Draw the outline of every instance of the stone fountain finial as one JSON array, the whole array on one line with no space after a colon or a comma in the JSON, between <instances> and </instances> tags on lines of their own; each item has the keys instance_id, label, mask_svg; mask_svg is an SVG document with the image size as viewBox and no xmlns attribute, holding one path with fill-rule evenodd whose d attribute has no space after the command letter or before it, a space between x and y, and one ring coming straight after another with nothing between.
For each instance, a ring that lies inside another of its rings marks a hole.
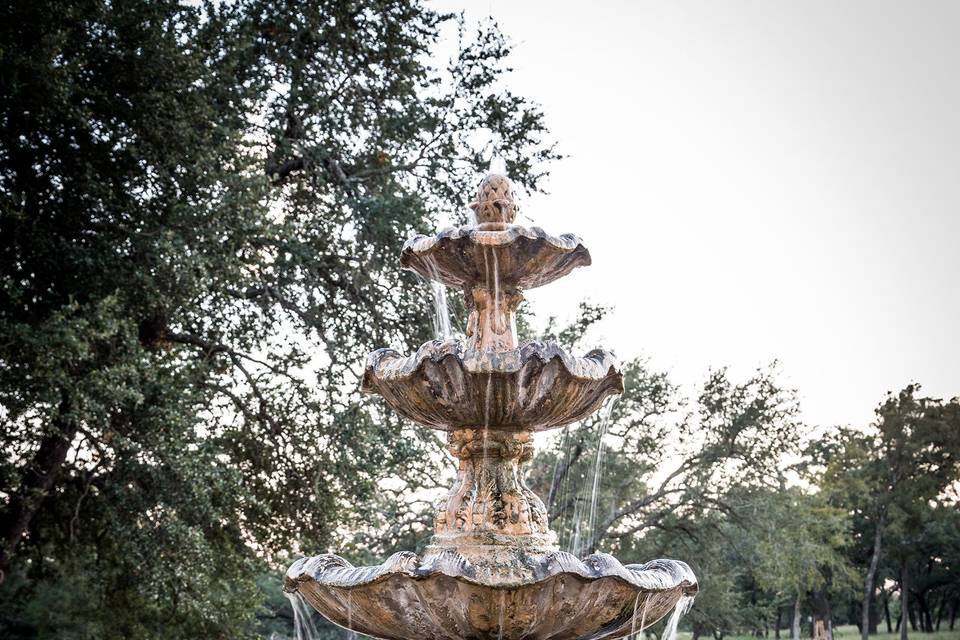
<instances>
[{"instance_id":1,"label":"stone fountain finial","mask_svg":"<svg viewBox=\"0 0 960 640\"><path fill-rule=\"evenodd\" d=\"M363 391L379 394L395 412L429 427L447 431L450 452L458 459L457 480L435 507L433 537L422 558L410 552L397 553L380 566L354 567L334 554L302 559L289 568L283 589L299 594L334 623L375 637L396 640L564 640L619 638L650 626L697 591L696 579L685 563L668 560L625 566L607 554L597 553L581 559L557 548L544 504L525 483L523 469L533 455L532 433L568 424L596 412L607 397L623 391L623 377L610 353L597 349L580 358L570 355L555 343L531 341L518 347L513 324L523 290L545 285L590 262L590 255L576 235L550 236L537 227L528 229L513 223L517 211L512 184L505 175L492 174L483 179L473 204L478 224L409 239L401 253L400 264L426 277L463 291L470 309L465 341L430 341L409 357L385 348L369 355L362 382Z\"/></svg>"},{"instance_id":2,"label":"stone fountain finial","mask_svg":"<svg viewBox=\"0 0 960 640\"><path fill-rule=\"evenodd\" d=\"M478 227L484 230L502 229L513 222L516 216L517 210L513 185L509 178L501 174L491 173L482 180L479 186L476 200L469 205L474 212L478 223Z\"/></svg>"}]
</instances>

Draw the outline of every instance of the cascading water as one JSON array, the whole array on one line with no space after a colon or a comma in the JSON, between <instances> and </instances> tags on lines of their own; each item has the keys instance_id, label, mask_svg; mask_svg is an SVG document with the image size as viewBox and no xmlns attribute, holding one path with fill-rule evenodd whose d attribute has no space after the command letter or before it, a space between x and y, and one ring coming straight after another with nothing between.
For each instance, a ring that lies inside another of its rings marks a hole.
<instances>
[{"instance_id":1,"label":"cascading water","mask_svg":"<svg viewBox=\"0 0 960 640\"><path fill-rule=\"evenodd\" d=\"M591 489L588 515L585 524L583 520L583 515L586 489L588 485L584 476L580 478L581 482L574 505L572 540L568 547L571 554L581 554L584 550L581 546L585 541L595 545L597 532L597 512L599 501L599 490L602 476L605 452L604 441L616 401L616 397L612 397L606 401L600 412L600 420L598 428L598 437L596 454L594 460L592 478L589 485Z\"/></svg>"},{"instance_id":2,"label":"cascading water","mask_svg":"<svg viewBox=\"0 0 960 640\"><path fill-rule=\"evenodd\" d=\"M504 620L504 616L506 604L505 596L507 595L505 591L500 594L499 614L498 625L498 640L503 640Z\"/></svg>"},{"instance_id":3,"label":"cascading water","mask_svg":"<svg viewBox=\"0 0 960 640\"><path fill-rule=\"evenodd\" d=\"M353 626L353 614L352 591L348 591L347 610L347 627L349 630L349 636L350 640L355 640L357 636Z\"/></svg>"},{"instance_id":4,"label":"cascading water","mask_svg":"<svg viewBox=\"0 0 960 640\"><path fill-rule=\"evenodd\" d=\"M451 339L453 334L446 286L440 280L436 261L432 258L426 262L431 277L426 278L432 294L433 315L432 322L435 338L443 341Z\"/></svg>"},{"instance_id":5,"label":"cascading water","mask_svg":"<svg viewBox=\"0 0 960 640\"><path fill-rule=\"evenodd\" d=\"M497 333L503 333L504 329L502 319L500 313L500 284L497 255L496 251L491 251L493 278L493 297L494 303L493 330Z\"/></svg>"},{"instance_id":6,"label":"cascading water","mask_svg":"<svg viewBox=\"0 0 960 640\"><path fill-rule=\"evenodd\" d=\"M433 292L434 310L434 332L437 339L444 340L448 340L452 337L452 332L449 308L447 294L445 285L437 283L431 283L431 287Z\"/></svg>"},{"instance_id":7,"label":"cascading water","mask_svg":"<svg viewBox=\"0 0 960 640\"><path fill-rule=\"evenodd\" d=\"M644 629L647 610L649 603L649 599L645 599L643 608L640 610L639 627L638 627L637 622L638 606L640 598L640 594L638 593L634 602L633 615L631 619L631 627L630 636L632 640L637 635L637 629Z\"/></svg>"},{"instance_id":8,"label":"cascading water","mask_svg":"<svg viewBox=\"0 0 960 640\"><path fill-rule=\"evenodd\" d=\"M660 640L676 640L678 625L680 618L688 612L693 602L693 597L689 596L683 596L676 604L666 624Z\"/></svg>"},{"instance_id":9,"label":"cascading water","mask_svg":"<svg viewBox=\"0 0 960 640\"><path fill-rule=\"evenodd\" d=\"M320 636L313 619L314 612L312 607L307 603L302 594L285 592L287 598L293 611L295 640L319 640Z\"/></svg>"},{"instance_id":10,"label":"cascading water","mask_svg":"<svg viewBox=\"0 0 960 640\"><path fill-rule=\"evenodd\" d=\"M597 522L598 492L602 476L605 450L604 447L604 441L616 401L616 397L611 397L603 409L598 438L597 453L595 462L589 515L588 522L588 530L592 544L596 545L597 527Z\"/></svg>"},{"instance_id":11,"label":"cascading water","mask_svg":"<svg viewBox=\"0 0 960 640\"><path fill-rule=\"evenodd\" d=\"M576 432L581 428L578 422L575 428L571 430L571 425L566 425L564 428L563 438L561 446L563 452L562 461L564 469L560 485L557 489L557 495L551 502L549 506L552 509L554 505L567 505L571 495L571 471L572 463L571 456L572 454L571 449L573 445L571 432ZM573 536L573 532L565 534L567 535L565 542L563 536L559 540L560 547L572 552ZM558 473L555 469L554 476ZM560 464L560 458L556 463ZM570 522L576 522L575 518ZM573 505L576 506L576 499Z\"/></svg>"}]
</instances>

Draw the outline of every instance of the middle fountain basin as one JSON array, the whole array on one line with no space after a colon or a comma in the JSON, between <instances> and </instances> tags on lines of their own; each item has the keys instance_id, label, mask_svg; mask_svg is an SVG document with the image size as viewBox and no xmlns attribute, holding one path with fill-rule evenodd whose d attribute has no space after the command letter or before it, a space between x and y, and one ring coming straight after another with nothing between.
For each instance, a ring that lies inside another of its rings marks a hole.
<instances>
[{"instance_id":1,"label":"middle fountain basin","mask_svg":"<svg viewBox=\"0 0 960 640\"><path fill-rule=\"evenodd\" d=\"M455 340L426 342L414 355L405 356L391 349L381 349L369 354L362 385L363 391L380 394L394 410L408 418L435 429L452 430L468 427L521 431L536 431L554 428L580 419L598 410L607 396L623 392L623 378L612 355L602 350L591 351L584 357L571 356L553 342L529 342L519 348L501 352L472 350Z\"/></svg>"}]
</instances>

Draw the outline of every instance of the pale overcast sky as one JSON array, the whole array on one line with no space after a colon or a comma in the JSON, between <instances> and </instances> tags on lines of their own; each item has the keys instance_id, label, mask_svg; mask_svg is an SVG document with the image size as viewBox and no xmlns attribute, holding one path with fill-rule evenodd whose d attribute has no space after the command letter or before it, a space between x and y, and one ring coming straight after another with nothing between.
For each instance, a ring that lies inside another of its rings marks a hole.
<instances>
[{"instance_id":1,"label":"pale overcast sky","mask_svg":"<svg viewBox=\"0 0 960 640\"><path fill-rule=\"evenodd\" d=\"M886 392L919 380L927 393L948 397L960 394L960 88L960 2L807 0L607 2L445 1L433 5L479 19L491 13L516 45L509 87L539 102L565 159L554 166L548 195L525 200L525 213L552 234L572 232L583 237L594 263L561 281L528 294L538 313L570 317L580 296L617 307L601 329L603 345L625 359L643 353L682 384L697 384L710 366L730 365L740 375L778 358L787 383L799 390L810 424L865 424Z\"/></svg>"}]
</instances>

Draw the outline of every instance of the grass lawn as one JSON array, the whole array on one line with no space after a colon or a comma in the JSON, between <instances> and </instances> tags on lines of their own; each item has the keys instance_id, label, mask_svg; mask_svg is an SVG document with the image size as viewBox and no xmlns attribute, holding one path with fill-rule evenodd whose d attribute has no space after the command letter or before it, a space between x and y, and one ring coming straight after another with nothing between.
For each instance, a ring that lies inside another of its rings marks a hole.
<instances>
[{"instance_id":1,"label":"grass lawn","mask_svg":"<svg viewBox=\"0 0 960 640\"><path fill-rule=\"evenodd\" d=\"M953 631L945 630L942 625L941 631L929 634L910 631L908 637L912 640L960 640L960 627ZM835 627L834 632L834 640L859 640L860 634L855 624ZM880 633L870 636L870 640L899 640L899 634ZM759 640L753 636L728 636L723 640ZM677 640L690 640L692 633L680 631L677 635ZM790 629L781 629L781 640L790 640ZM803 625L801 632L801 638L810 638L808 625ZM712 640L712 638L705 636L700 640ZM767 640L773 640L772 632ZM881 629L885 629L885 625L881 625Z\"/></svg>"},{"instance_id":2,"label":"grass lawn","mask_svg":"<svg viewBox=\"0 0 960 640\"><path fill-rule=\"evenodd\" d=\"M960 628L950 632L942 624L941 631L929 634L918 632L909 631L908 637L917 640L960 640ZM834 634L835 640L858 640L861 634L855 625L844 625L836 628ZM886 633L878 633L878 634L870 636L871 640L899 640L899 633L890 634ZM880 628L885 630L886 626L882 624Z\"/></svg>"}]
</instances>

